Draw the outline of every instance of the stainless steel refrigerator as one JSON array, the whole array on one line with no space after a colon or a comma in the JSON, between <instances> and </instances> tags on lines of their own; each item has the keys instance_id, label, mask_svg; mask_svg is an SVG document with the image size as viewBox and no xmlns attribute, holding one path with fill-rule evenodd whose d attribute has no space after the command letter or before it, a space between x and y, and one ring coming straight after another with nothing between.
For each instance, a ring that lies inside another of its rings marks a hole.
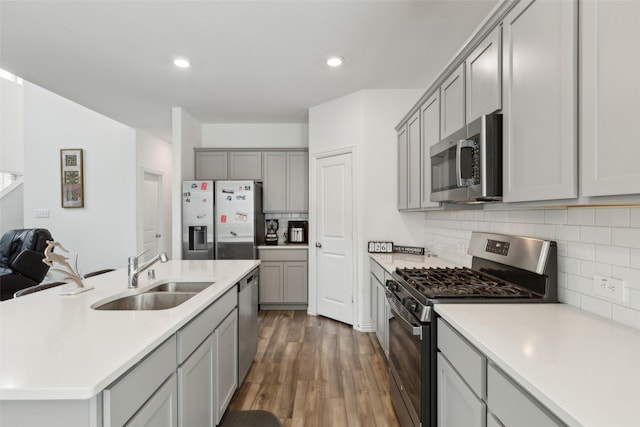
<instances>
[{"instance_id":1,"label":"stainless steel refrigerator","mask_svg":"<svg viewBox=\"0 0 640 427\"><path fill-rule=\"evenodd\" d=\"M187 260L210 259L214 259L214 225L215 221L214 208L214 181L184 181L182 189L182 231L183 259Z\"/></svg>"},{"instance_id":2,"label":"stainless steel refrigerator","mask_svg":"<svg viewBox=\"0 0 640 427\"><path fill-rule=\"evenodd\" d=\"M265 221L262 209L262 183L253 181L215 181L215 259L258 259L257 246L264 244L265 232Z\"/></svg>"}]
</instances>

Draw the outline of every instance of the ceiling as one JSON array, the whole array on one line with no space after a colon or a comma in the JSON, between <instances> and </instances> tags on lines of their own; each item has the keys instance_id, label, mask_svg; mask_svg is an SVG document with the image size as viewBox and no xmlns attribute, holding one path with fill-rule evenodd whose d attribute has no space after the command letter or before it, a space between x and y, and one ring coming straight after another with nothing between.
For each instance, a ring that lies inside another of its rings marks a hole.
<instances>
[{"instance_id":1,"label":"ceiling","mask_svg":"<svg viewBox=\"0 0 640 427\"><path fill-rule=\"evenodd\" d=\"M310 107L362 89L424 89L434 79L497 2L492 0L355 1L298 0L294 1L139 0L19 1L1 0L0 5L0 68L132 127L141 128L167 140L171 139L171 107L182 107L202 123L306 123ZM324 62L328 55L342 55L346 62L338 69L329 68ZM172 62L178 55L188 58L192 65L189 69L178 69Z\"/></svg>"}]
</instances>

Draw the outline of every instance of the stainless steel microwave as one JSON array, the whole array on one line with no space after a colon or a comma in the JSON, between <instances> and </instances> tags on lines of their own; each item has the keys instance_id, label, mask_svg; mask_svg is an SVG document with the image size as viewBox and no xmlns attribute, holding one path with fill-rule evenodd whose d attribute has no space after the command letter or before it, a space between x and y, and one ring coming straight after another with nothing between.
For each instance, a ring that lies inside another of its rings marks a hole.
<instances>
[{"instance_id":1,"label":"stainless steel microwave","mask_svg":"<svg viewBox=\"0 0 640 427\"><path fill-rule=\"evenodd\" d=\"M480 117L456 132L432 146L430 151L431 161L431 201L457 203L476 203L496 201L502 200L502 189L503 185L502 174L502 115L496 113Z\"/></svg>"}]
</instances>

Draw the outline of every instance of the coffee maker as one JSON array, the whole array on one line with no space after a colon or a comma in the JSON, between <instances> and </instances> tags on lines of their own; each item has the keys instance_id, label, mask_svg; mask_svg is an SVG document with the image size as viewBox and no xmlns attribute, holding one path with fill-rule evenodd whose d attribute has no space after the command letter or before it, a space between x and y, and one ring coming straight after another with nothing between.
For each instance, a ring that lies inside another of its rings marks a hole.
<instances>
[{"instance_id":1,"label":"coffee maker","mask_svg":"<svg viewBox=\"0 0 640 427\"><path fill-rule=\"evenodd\" d=\"M279 227L279 223L278 219L270 219L267 223L267 232L265 238L265 245L278 245L278 238L277 231Z\"/></svg>"},{"instance_id":2,"label":"coffee maker","mask_svg":"<svg viewBox=\"0 0 640 427\"><path fill-rule=\"evenodd\" d=\"M298 243L308 243L308 221L288 221L288 242L293 244Z\"/></svg>"}]
</instances>

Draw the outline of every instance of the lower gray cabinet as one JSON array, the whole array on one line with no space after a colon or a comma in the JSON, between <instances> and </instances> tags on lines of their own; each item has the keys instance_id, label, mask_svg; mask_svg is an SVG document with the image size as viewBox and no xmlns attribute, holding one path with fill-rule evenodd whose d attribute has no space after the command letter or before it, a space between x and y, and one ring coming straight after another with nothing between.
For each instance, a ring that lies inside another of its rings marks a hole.
<instances>
[{"instance_id":1,"label":"lower gray cabinet","mask_svg":"<svg viewBox=\"0 0 640 427\"><path fill-rule=\"evenodd\" d=\"M214 426L215 422L214 405L213 405L215 390L214 370L215 362L215 337L212 333L177 370L179 394L178 414L180 426Z\"/></svg>"},{"instance_id":2,"label":"lower gray cabinet","mask_svg":"<svg viewBox=\"0 0 640 427\"><path fill-rule=\"evenodd\" d=\"M377 263L372 258L370 264L371 272L370 276L371 308L372 321L375 331L376 337L388 359L389 348L388 343L388 324L390 313L387 303L384 283L386 280L386 274L383 268Z\"/></svg>"},{"instance_id":3,"label":"lower gray cabinet","mask_svg":"<svg viewBox=\"0 0 640 427\"><path fill-rule=\"evenodd\" d=\"M259 293L260 309L306 309L308 301L308 272L307 249L261 249L259 251L261 261L260 270Z\"/></svg>"},{"instance_id":4,"label":"lower gray cabinet","mask_svg":"<svg viewBox=\"0 0 640 427\"><path fill-rule=\"evenodd\" d=\"M438 353L437 360L437 372L438 390L437 394L438 404L438 427L484 427L486 416L486 404L475 395L449 363L442 355L442 353Z\"/></svg>"},{"instance_id":5,"label":"lower gray cabinet","mask_svg":"<svg viewBox=\"0 0 640 427\"><path fill-rule=\"evenodd\" d=\"M177 393L176 374L172 374L158 390L154 394L140 409L136 414L126 425L128 427L178 427L177 410Z\"/></svg>"},{"instance_id":6,"label":"lower gray cabinet","mask_svg":"<svg viewBox=\"0 0 640 427\"><path fill-rule=\"evenodd\" d=\"M238 385L238 322L237 309L234 309L220 325L215 329L215 351L214 374L216 389L215 388L214 407L216 425L219 424L229 404Z\"/></svg>"}]
</instances>

